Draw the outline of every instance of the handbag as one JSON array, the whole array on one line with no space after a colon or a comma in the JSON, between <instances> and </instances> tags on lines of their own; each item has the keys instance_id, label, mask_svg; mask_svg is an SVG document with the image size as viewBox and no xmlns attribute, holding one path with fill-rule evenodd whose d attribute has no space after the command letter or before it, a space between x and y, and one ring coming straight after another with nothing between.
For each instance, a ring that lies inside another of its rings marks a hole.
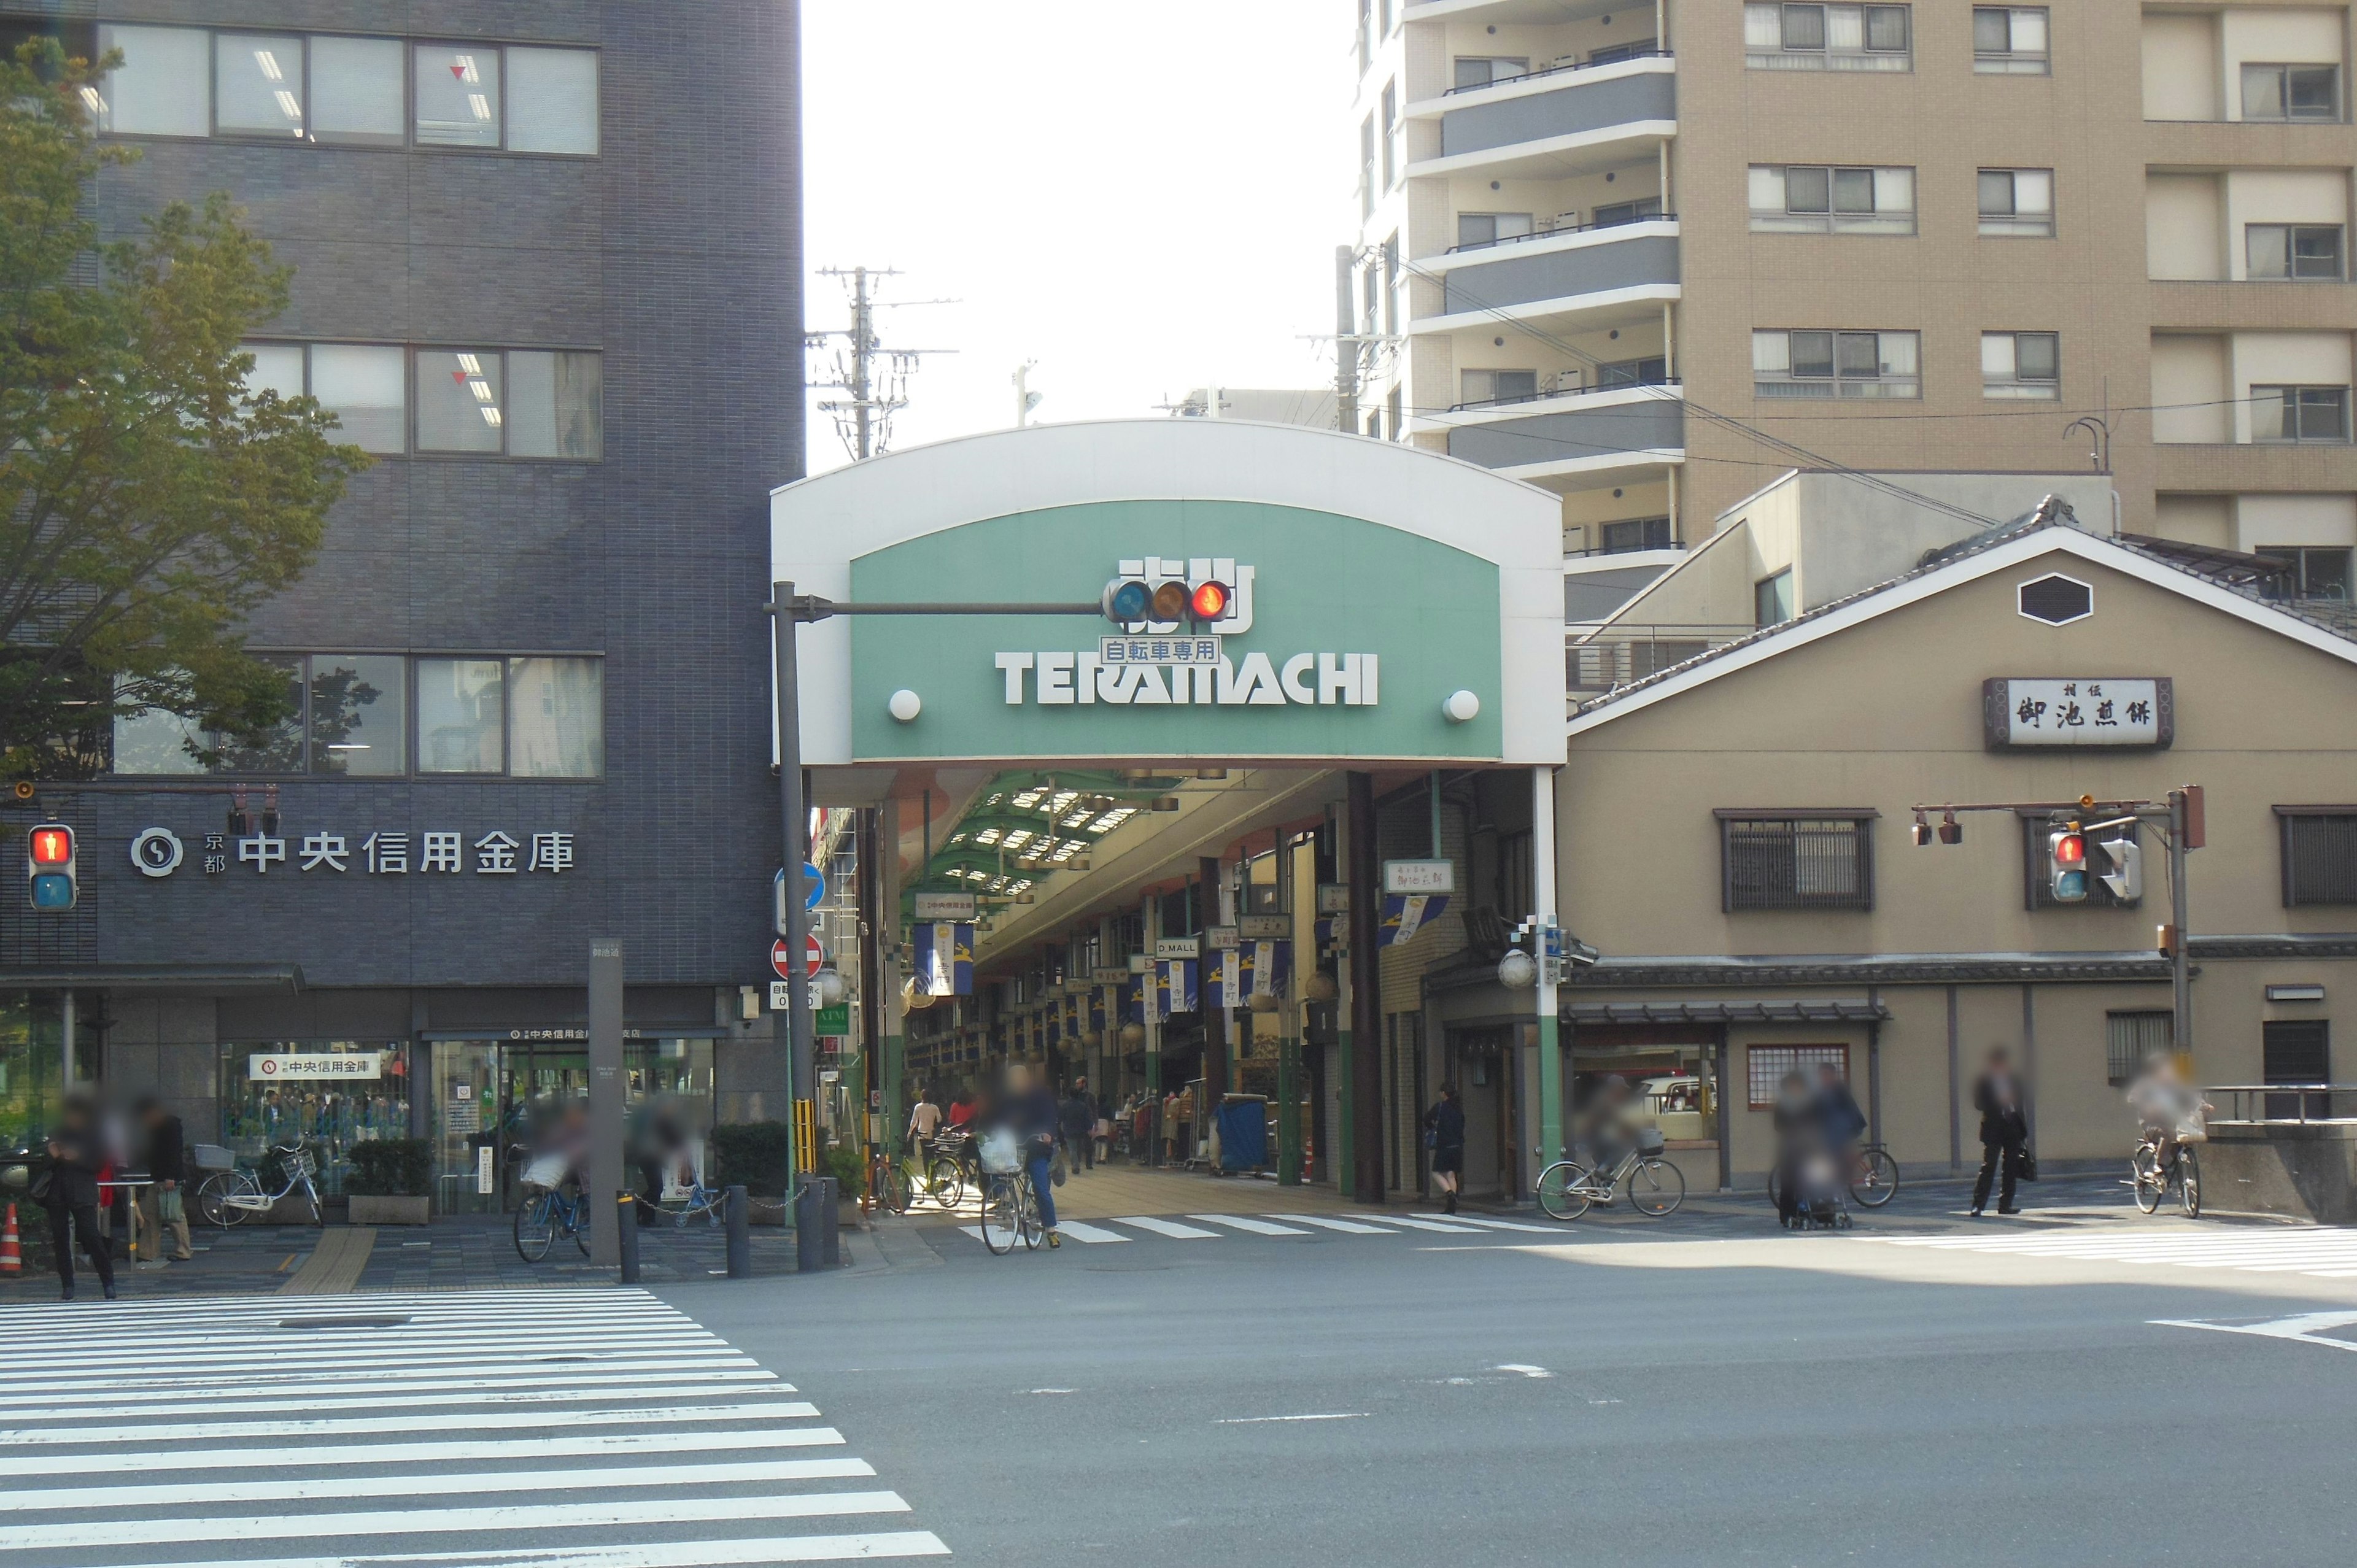
<instances>
[{"instance_id":1,"label":"handbag","mask_svg":"<svg viewBox=\"0 0 2357 1568\"><path fill-rule=\"evenodd\" d=\"M2039 1179L2036 1156L2026 1148L2019 1155L2017 1164L2017 1176L2018 1180L2035 1182Z\"/></svg>"},{"instance_id":2,"label":"handbag","mask_svg":"<svg viewBox=\"0 0 2357 1568\"><path fill-rule=\"evenodd\" d=\"M186 1218L183 1194L177 1187L161 1191L158 1196L158 1218L162 1224L168 1226L185 1222Z\"/></svg>"},{"instance_id":3,"label":"handbag","mask_svg":"<svg viewBox=\"0 0 2357 1568\"><path fill-rule=\"evenodd\" d=\"M44 1208L54 1207L54 1195L56 1187L54 1166L45 1167L33 1176L28 1188L28 1197L34 1205Z\"/></svg>"},{"instance_id":4,"label":"handbag","mask_svg":"<svg viewBox=\"0 0 2357 1568\"><path fill-rule=\"evenodd\" d=\"M1060 1145L1055 1151L1050 1163L1049 1174L1052 1186L1060 1187L1067 1184L1069 1172L1066 1151Z\"/></svg>"}]
</instances>

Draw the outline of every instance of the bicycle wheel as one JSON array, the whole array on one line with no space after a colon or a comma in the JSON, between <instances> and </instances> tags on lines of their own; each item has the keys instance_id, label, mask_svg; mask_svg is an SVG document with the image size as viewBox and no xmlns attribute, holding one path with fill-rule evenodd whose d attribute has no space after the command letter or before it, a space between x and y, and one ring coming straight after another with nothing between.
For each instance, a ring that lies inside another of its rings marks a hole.
<instances>
[{"instance_id":1,"label":"bicycle wheel","mask_svg":"<svg viewBox=\"0 0 2357 1568\"><path fill-rule=\"evenodd\" d=\"M1782 1189L1782 1168L1781 1160L1777 1165L1771 1165L1767 1177L1767 1190L1772 1204L1781 1215L1784 1210Z\"/></svg>"},{"instance_id":2,"label":"bicycle wheel","mask_svg":"<svg viewBox=\"0 0 2357 1568\"><path fill-rule=\"evenodd\" d=\"M2167 1195L2168 1176L2158 1168L2157 1153L2149 1144L2139 1146L2132 1157L2131 1165L2135 1202L2140 1210L2148 1215L2155 1213Z\"/></svg>"},{"instance_id":3,"label":"bicycle wheel","mask_svg":"<svg viewBox=\"0 0 2357 1568\"><path fill-rule=\"evenodd\" d=\"M936 1156L927 1165L925 1176L927 1194L940 1208L952 1211L962 1204L965 1191L964 1175L957 1162L946 1156Z\"/></svg>"},{"instance_id":4,"label":"bicycle wheel","mask_svg":"<svg viewBox=\"0 0 2357 1568\"><path fill-rule=\"evenodd\" d=\"M1018 1227L1026 1250L1036 1250L1039 1245L1044 1234L1036 1192L1027 1175L1016 1177L1017 1187L1016 1203Z\"/></svg>"},{"instance_id":5,"label":"bicycle wheel","mask_svg":"<svg viewBox=\"0 0 2357 1568\"><path fill-rule=\"evenodd\" d=\"M205 1222L225 1230L245 1222L254 1211L228 1202L231 1197L259 1199L262 1196L258 1184L250 1174L242 1171L220 1172L207 1178L198 1190L196 1206L200 1219Z\"/></svg>"},{"instance_id":6,"label":"bicycle wheel","mask_svg":"<svg viewBox=\"0 0 2357 1568\"><path fill-rule=\"evenodd\" d=\"M2198 1159L2195 1151L2190 1148L2181 1148L2178 1156L2178 1176L2180 1203L2188 1218L2198 1218L2201 1214L2201 1197Z\"/></svg>"},{"instance_id":7,"label":"bicycle wheel","mask_svg":"<svg viewBox=\"0 0 2357 1568\"><path fill-rule=\"evenodd\" d=\"M1018 1239L1019 1219L1016 1207L1016 1196L1012 1177L993 1176L985 1191L980 1215L980 1230L986 1248L995 1254L1005 1255L1013 1250Z\"/></svg>"},{"instance_id":8,"label":"bicycle wheel","mask_svg":"<svg viewBox=\"0 0 2357 1568\"><path fill-rule=\"evenodd\" d=\"M1590 1180L1588 1170L1576 1161L1560 1161L1543 1169L1536 1185L1536 1197L1541 1210L1552 1218L1563 1220L1576 1219L1587 1212L1592 1201L1579 1190Z\"/></svg>"},{"instance_id":9,"label":"bicycle wheel","mask_svg":"<svg viewBox=\"0 0 2357 1568\"><path fill-rule=\"evenodd\" d=\"M590 1253L590 1230L592 1219L592 1208L586 1192L576 1195L568 1210L567 1225L582 1255L587 1256Z\"/></svg>"},{"instance_id":10,"label":"bicycle wheel","mask_svg":"<svg viewBox=\"0 0 2357 1568\"><path fill-rule=\"evenodd\" d=\"M912 1183L907 1163L903 1161L892 1161L886 1164L881 1174L879 1197L884 1209L895 1215L908 1214L913 1200Z\"/></svg>"},{"instance_id":11,"label":"bicycle wheel","mask_svg":"<svg viewBox=\"0 0 2357 1568\"><path fill-rule=\"evenodd\" d=\"M1673 1213L1682 1203L1687 1187L1679 1167L1665 1161L1648 1157L1639 1162L1627 1177L1627 1193L1633 1208L1650 1217L1660 1218Z\"/></svg>"},{"instance_id":12,"label":"bicycle wheel","mask_svg":"<svg viewBox=\"0 0 2357 1568\"><path fill-rule=\"evenodd\" d=\"M547 1256L555 1233L552 1209L555 1200L554 1194L544 1190L528 1191L516 1210L513 1221L514 1243L520 1257L527 1262L538 1262Z\"/></svg>"},{"instance_id":13,"label":"bicycle wheel","mask_svg":"<svg viewBox=\"0 0 2357 1568\"><path fill-rule=\"evenodd\" d=\"M1850 1187L1853 1197L1865 1208L1878 1208L1888 1203L1896 1195L1900 1183L1898 1165L1887 1152L1878 1147L1866 1149L1861 1155L1858 1170Z\"/></svg>"}]
</instances>

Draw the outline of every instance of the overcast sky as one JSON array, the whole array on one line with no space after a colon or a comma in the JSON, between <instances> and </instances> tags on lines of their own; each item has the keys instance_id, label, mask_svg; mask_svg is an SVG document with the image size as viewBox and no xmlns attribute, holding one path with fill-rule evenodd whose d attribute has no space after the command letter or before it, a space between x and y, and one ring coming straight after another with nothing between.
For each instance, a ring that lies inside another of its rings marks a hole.
<instances>
[{"instance_id":1,"label":"overcast sky","mask_svg":"<svg viewBox=\"0 0 2357 1568\"><path fill-rule=\"evenodd\" d=\"M892 435L898 448L1013 424L1015 369L1029 359L1039 422L1140 415L1213 379L1231 386L1305 387L1331 382L1329 349L1303 336L1333 330L1332 247L1351 240L1350 32L1339 0L1197 0L1179 7L1122 0L1028 0L1010 8L954 0L804 0L804 99L809 327L845 325L845 285L817 269L858 264L900 268L882 297L959 302L886 310L879 320L887 345L957 350L924 359ZM816 473L848 459L813 390L809 466ZM813 359L813 379L826 376L827 354Z\"/></svg>"}]
</instances>

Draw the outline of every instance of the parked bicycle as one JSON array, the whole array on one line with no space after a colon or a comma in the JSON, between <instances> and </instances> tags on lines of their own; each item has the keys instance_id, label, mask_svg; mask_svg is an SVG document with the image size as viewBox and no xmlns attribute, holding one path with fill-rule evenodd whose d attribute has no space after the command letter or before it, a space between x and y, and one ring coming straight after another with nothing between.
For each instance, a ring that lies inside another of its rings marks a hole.
<instances>
[{"instance_id":1,"label":"parked bicycle","mask_svg":"<svg viewBox=\"0 0 2357 1568\"><path fill-rule=\"evenodd\" d=\"M1881 1144L1868 1144L1857 1149L1854 1155L1848 1189L1852 1199L1866 1208L1879 1208L1890 1202L1900 1187L1899 1168L1895 1160ZM1783 1209L1781 1184L1783 1173L1781 1164L1769 1172L1767 1191L1780 1211Z\"/></svg>"},{"instance_id":2,"label":"parked bicycle","mask_svg":"<svg viewBox=\"0 0 2357 1568\"><path fill-rule=\"evenodd\" d=\"M2160 1158L2158 1136L2147 1133L2132 1156L2132 1185L2137 1208L2147 1215L2156 1212L2166 1199L2170 1187L2175 1186L2183 1212L2190 1218L2200 1217L2201 1194L2197 1149L2183 1142L2171 1140L2168 1159Z\"/></svg>"},{"instance_id":3,"label":"parked bicycle","mask_svg":"<svg viewBox=\"0 0 2357 1568\"><path fill-rule=\"evenodd\" d=\"M1624 1190L1631 1206L1640 1213L1657 1218L1671 1214L1683 1203L1686 1183L1678 1167L1659 1156L1666 1144L1658 1130L1641 1129L1634 1144L1619 1157L1608 1172L1578 1159L1561 1160L1544 1168L1537 1180L1537 1198L1542 1210L1553 1218L1568 1220L1581 1217L1594 1204L1611 1206Z\"/></svg>"},{"instance_id":4,"label":"parked bicycle","mask_svg":"<svg viewBox=\"0 0 2357 1568\"><path fill-rule=\"evenodd\" d=\"M920 1144L913 1144L896 1159L878 1153L875 1178L880 1201L890 1213L905 1216L920 1198L945 1210L955 1209L963 1199L966 1186L962 1166L955 1158Z\"/></svg>"},{"instance_id":5,"label":"parked bicycle","mask_svg":"<svg viewBox=\"0 0 2357 1568\"><path fill-rule=\"evenodd\" d=\"M691 1172L690 1183L677 1207L673 1207L669 1199L657 1206L653 1211L658 1218L668 1218L675 1228L684 1228L694 1220L702 1219L710 1227L716 1227L725 1221L726 1190L706 1186L700 1172Z\"/></svg>"},{"instance_id":6,"label":"parked bicycle","mask_svg":"<svg viewBox=\"0 0 2357 1568\"><path fill-rule=\"evenodd\" d=\"M310 1153L300 1144L270 1146L279 1166L284 1184L274 1192L265 1193L253 1170L242 1167L211 1175L199 1187L195 1199L198 1215L206 1223L227 1229L241 1224L255 1216L270 1212L279 1201L299 1191L305 1197L313 1226L323 1224L319 1195L312 1179L318 1167Z\"/></svg>"},{"instance_id":7,"label":"parked bicycle","mask_svg":"<svg viewBox=\"0 0 2357 1568\"><path fill-rule=\"evenodd\" d=\"M591 1208L587 1194L577 1181L569 1179L569 1167L562 1156L543 1156L522 1173L523 1196L514 1216L514 1240L519 1255L531 1263L544 1260L558 1235L571 1235L584 1256L588 1255Z\"/></svg>"}]
</instances>

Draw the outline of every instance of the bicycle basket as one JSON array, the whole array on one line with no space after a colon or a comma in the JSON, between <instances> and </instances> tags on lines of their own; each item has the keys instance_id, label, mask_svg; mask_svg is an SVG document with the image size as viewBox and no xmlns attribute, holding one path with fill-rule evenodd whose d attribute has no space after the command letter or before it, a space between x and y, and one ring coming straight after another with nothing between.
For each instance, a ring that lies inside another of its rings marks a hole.
<instances>
[{"instance_id":1,"label":"bicycle basket","mask_svg":"<svg viewBox=\"0 0 2357 1568\"><path fill-rule=\"evenodd\" d=\"M1002 1128L982 1135L977 1146L980 1162L985 1172L993 1175L1011 1175L1021 1169L1019 1144L1013 1133Z\"/></svg>"},{"instance_id":2,"label":"bicycle basket","mask_svg":"<svg viewBox=\"0 0 2357 1568\"><path fill-rule=\"evenodd\" d=\"M198 1144L191 1146L191 1156L196 1168L202 1171L216 1172L230 1171L235 1167L235 1161L231 1151L226 1146L209 1144Z\"/></svg>"},{"instance_id":3,"label":"bicycle basket","mask_svg":"<svg viewBox=\"0 0 2357 1568\"><path fill-rule=\"evenodd\" d=\"M526 1186L552 1189L561 1184L566 1174L569 1164L562 1154L550 1154L538 1156L528 1164L522 1174L522 1182Z\"/></svg>"},{"instance_id":4,"label":"bicycle basket","mask_svg":"<svg viewBox=\"0 0 2357 1568\"><path fill-rule=\"evenodd\" d=\"M1636 1139L1636 1148L1639 1155L1648 1157L1659 1156L1664 1150L1666 1141L1664 1135L1656 1128L1643 1128L1639 1130Z\"/></svg>"},{"instance_id":5,"label":"bicycle basket","mask_svg":"<svg viewBox=\"0 0 2357 1568\"><path fill-rule=\"evenodd\" d=\"M282 1156L282 1163L290 1176L299 1178L316 1174L318 1166L307 1150L298 1149Z\"/></svg>"}]
</instances>

